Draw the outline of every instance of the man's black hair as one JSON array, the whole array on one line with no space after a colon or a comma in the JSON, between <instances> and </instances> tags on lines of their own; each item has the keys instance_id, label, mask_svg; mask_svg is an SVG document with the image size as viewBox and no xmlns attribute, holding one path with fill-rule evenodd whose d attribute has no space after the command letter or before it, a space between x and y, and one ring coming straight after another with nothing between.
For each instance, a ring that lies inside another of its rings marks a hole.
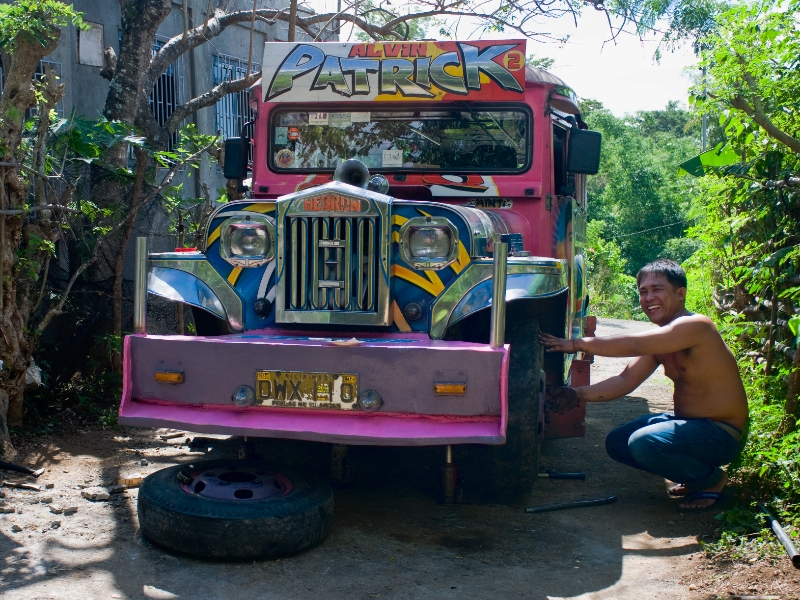
<instances>
[{"instance_id":1,"label":"man's black hair","mask_svg":"<svg viewBox=\"0 0 800 600\"><path fill-rule=\"evenodd\" d=\"M646 275L663 275L674 288L687 287L687 277L685 271L677 262L667 259L658 259L641 268L636 275L637 287Z\"/></svg>"}]
</instances>

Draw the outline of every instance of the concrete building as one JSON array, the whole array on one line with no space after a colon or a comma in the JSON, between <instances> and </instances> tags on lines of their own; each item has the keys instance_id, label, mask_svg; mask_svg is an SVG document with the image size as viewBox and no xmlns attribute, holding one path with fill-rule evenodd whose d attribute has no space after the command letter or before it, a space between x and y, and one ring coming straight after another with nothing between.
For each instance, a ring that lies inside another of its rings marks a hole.
<instances>
[{"instance_id":1,"label":"concrete building","mask_svg":"<svg viewBox=\"0 0 800 600\"><path fill-rule=\"evenodd\" d=\"M41 63L40 72L48 62L60 76L66 86L64 98L56 109L61 116L68 116L73 112L93 118L102 114L110 82L99 74L104 67L104 49L110 46L119 53L121 13L118 0L75 0L72 4L91 28L82 32L71 26L63 32L57 49ZM206 91L222 81L243 77L247 69L250 38L250 21L228 27L222 34L182 56L163 73L151 95L151 104L157 119L162 123L171 115L175 107ZM242 125L251 117L245 91L222 98L215 106L202 109L190 118L202 133L221 132L223 138L238 136ZM208 0L181 0L172 2L172 10L159 29L153 48L155 53L170 37L182 34L185 26L189 28L202 25L211 6ZM226 185L220 168L205 160L200 171L187 178L185 174L179 175L175 183L184 183L184 196L201 197L200 183L205 181L212 190ZM272 24L256 21L253 38L252 71L259 72L265 41L286 40L286 24L282 21ZM257 8L288 10L289 0L256 0ZM230 11L252 10L252 0L233 0ZM299 28L296 36L298 40L309 39Z\"/></svg>"}]
</instances>

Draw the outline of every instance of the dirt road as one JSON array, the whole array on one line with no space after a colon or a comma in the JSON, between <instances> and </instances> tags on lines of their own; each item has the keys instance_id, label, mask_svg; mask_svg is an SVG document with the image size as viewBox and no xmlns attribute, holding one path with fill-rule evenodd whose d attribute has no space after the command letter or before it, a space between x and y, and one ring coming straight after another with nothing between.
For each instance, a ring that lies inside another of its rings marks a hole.
<instances>
[{"instance_id":1,"label":"dirt road","mask_svg":"<svg viewBox=\"0 0 800 600\"><path fill-rule=\"evenodd\" d=\"M139 471L150 472L175 463L197 459L202 454L190 453L183 437L163 442L150 430L80 431L25 440L20 448L25 464L47 467L37 484L53 483L55 487L37 492L5 488L7 504L18 512L0 516L0 599L192 598L197 599L392 598L671 599L709 597L689 589L694 565L701 561L697 536L713 533L713 514L681 516L665 493L665 481L612 463L604 451L604 436L612 427L641 414L670 408L671 384L659 371L630 397L588 409L586 438L545 442L541 459L542 468L586 471L586 481L538 481L533 494L516 505L438 506L432 489L444 454L441 448L410 450L363 448L354 450L356 486L338 491L332 532L324 542L306 552L279 560L241 564L205 562L171 555L151 545L137 532L136 489L113 496L111 501L91 502L82 498L78 485L109 483L117 475ZM325 444L260 444L259 450L269 458L289 459L324 472L331 453ZM525 505L598 497L614 493L620 501L607 506L541 514L524 514ZM595 382L619 371L625 360L597 358L591 374ZM601 321L599 336L650 326L628 322ZM213 441L209 457L236 455L237 441ZM63 507L78 506L75 515L53 514L41 500L47 495ZM4 478L23 481L3 471Z\"/></svg>"}]
</instances>

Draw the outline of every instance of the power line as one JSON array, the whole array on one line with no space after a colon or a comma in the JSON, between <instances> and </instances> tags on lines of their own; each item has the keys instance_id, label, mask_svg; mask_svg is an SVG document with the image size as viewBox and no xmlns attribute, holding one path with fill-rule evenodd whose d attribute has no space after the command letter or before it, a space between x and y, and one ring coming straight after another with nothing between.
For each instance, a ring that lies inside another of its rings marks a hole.
<instances>
[{"instance_id":1,"label":"power line","mask_svg":"<svg viewBox=\"0 0 800 600\"><path fill-rule=\"evenodd\" d=\"M675 222L655 227L631 233L618 235L610 238L612 240L632 236L651 231L669 227L679 224L684 224L690 222L685 220Z\"/></svg>"}]
</instances>

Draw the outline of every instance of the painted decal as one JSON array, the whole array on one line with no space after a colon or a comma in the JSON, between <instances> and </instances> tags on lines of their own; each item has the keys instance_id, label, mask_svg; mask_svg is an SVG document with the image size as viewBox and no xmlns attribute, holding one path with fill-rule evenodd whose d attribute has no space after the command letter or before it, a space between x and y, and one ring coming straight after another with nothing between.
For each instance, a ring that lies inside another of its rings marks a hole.
<instances>
[{"instance_id":1,"label":"painted decal","mask_svg":"<svg viewBox=\"0 0 800 600\"><path fill-rule=\"evenodd\" d=\"M465 206L473 208L484 209L511 209L513 206L513 200L509 198L473 198L466 202Z\"/></svg>"},{"instance_id":2,"label":"painted decal","mask_svg":"<svg viewBox=\"0 0 800 600\"><path fill-rule=\"evenodd\" d=\"M517 99L524 93L525 40L502 40L504 41L361 43L288 43L270 42L265 47L263 66L264 100L277 102L362 100L375 101L453 100L458 99L508 100ZM309 125L329 125L329 113L315 113L320 122L309 120Z\"/></svg>"},{"instance_id":3,"label":"painted decal","mask_svg":"<svg viewBox=\"0 0 800 600\"><path fill-rule=\"evenodd\" d=\"M409 186L423 186L429 188L433 197L469 196L472 201L477 196L488 198L499 196L498 188L491 176L477 175L460 175L418 174L410 173L406 177L402 185ZM313 174L308 176L294 188L296 192L302 191L328 183L332 180L332 174Z\"/></svg>"},{"instance_id":4,"label":"painted decal","mask_svg":"<svg viewBox=\"0 0 800 600\"><path fill-rule=\"evenodd\" d=\"M497 196L498 192L497 187L491 177L478 175L434 175L422 175L422 182L430 187L432 196Z\"/></svg>"},{"instance_id":5,"label":"painted decal","mask_svg":"<svg viewBox=\"0 0 800 600\"><path fill-rule=\"evenodd\" d=\"M284 148L276 153L275 160L275 164L283 168L287 168L291 166L295 161L295 157L291 150Z\"/></svg>"}]
</instances>

